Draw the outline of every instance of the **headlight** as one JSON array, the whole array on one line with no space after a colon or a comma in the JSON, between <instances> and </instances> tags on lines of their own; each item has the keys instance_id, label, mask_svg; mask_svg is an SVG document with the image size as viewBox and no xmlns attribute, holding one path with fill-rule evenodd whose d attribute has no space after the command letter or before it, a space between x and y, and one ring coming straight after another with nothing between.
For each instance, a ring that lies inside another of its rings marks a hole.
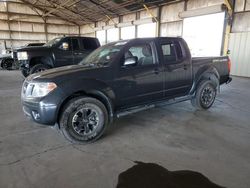
<instances>
[{"instance_id":1,"label":"headlight","mask_svg":"<svg viewBox=\"0 0 250 188\"><path fill-rule=\"evenodd\" d=\"M42 82L38 83L37 81L37 83L33 82L34 83L30 83L25 87L27 88L23 88L23 95L27 98L36 98L43 97L47 95L55 89L57 88L57 85L55 83L51 82Z\"/></svg>"},{"instance_id":2,"label":"headlight","mask_svg":"<svg viewBox=\"0 0 250 188\"><path fill-rule=\"evenodd\" d=\"M17 55L18 60L28 60L28 56L27 52L18 52Z\"/></svg>"}]
</instances>

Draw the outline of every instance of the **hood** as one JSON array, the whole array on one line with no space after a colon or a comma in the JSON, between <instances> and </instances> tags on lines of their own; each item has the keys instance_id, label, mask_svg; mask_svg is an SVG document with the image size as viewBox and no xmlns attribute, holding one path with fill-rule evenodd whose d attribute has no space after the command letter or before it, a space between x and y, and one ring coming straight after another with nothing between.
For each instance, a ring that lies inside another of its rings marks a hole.
<instances>
[{"instance_id":1,"label":"hood","mask_svg":"<svg viewBox=\"0 0 250 188\"><path fill-rule=\"evenodd\" d=\"M73 79L85 77L91 77L93 78L96 74L96 70L103 68L101 67L96 66L80 65L74 65L70 66L66 66L57 68L50 69L46 71L43 72L30 75L26 80L29 81L33 80L36 81L45 81L64 82L62 81Z\"/></svg>"},{"instance_id":2,"label":"hood","mask_svg":"<svg viewBox=\"0 0 250 188\"><path fill-rule=\"evenodd\" d=\"M22 47L15 50L18 52L25 51L29 52L30 51L40 51L47 50L51 48L50 46L30 46L28 47Z\"/></svg>"},{"instance_id":3,"label":"hood","mask_svg":"<svg viewBox=\"0 0 250 188\"><path fill-rule=\"evenodd\" d=\"M0 55L0 59L8 57L11 57L11 54L2 54L4 55Z\"/></svg>"}]
</instances>

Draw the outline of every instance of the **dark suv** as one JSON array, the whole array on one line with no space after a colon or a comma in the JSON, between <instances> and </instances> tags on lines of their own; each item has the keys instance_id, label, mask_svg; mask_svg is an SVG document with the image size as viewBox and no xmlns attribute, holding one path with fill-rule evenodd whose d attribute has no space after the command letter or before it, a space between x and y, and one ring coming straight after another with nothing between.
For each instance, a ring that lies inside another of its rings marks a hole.
<instances>
[{"instance_id":1,"label":"dark suv","mask_svg":"<svg viewBox=\"0 0 250 188\"><path fill-rule=\"evenodd\" d=\"M77 64L90 53L94 50L100 46L100 44L97 38L85 37L62 37L60 38L56 38L50 41L46 44L42 46L31 46L23 48L17 50L17 56L20 66L23 75L26 77L30 74L43 71L47 69L69 65Z\"/></svg>"}]
</instances>

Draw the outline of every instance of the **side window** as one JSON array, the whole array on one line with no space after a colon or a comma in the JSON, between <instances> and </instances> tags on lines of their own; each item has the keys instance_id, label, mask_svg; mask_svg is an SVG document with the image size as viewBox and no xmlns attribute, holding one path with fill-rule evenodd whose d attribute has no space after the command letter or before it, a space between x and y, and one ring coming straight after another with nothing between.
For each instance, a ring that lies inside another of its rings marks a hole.
<instances>
[{"instance_id":1,"label":"side window","mask_svg":"<svg viewBox=\"0 0 250 188\"><path fill-rule=\"evenodd\" d=\"M148 44L143 44L141 45L131 46L127 52L125 52L123 59L124 59L123 63L124 62L128 59L134 58L133 59L137 62L132 66L141 66L150 65L154 64L152 53L152 50L150 45ZM124 63L123 64L124 66Z\"/></svg>"},{"instance_id":2,"label":"side window","mask_svg":"<svg viewBox=\"0 0 250 188\"><path fill-rule=\"evenodd\" d=\"M175 63L179 60L182 60L183 58L182 48L181 47L179 43L177 42L168 42L170 43L163 44L161 45L164 61L164 62L168 64Z\"/></svg>"},{"instance_id":3,"label":"side window","mask_svg":"<svg viewBox=\"0 0 250 188\"><path fill-rule=\"evenodd\" d=\"M180 43L176 41L174 44L176 52L176 55L178 60L182 60L184 58L182 49Z\"/></svg>"},{"instance_id":4,"label":"side window","mask_svg":"<svg viewBox=\"0 0 250 188\"><path fill-rule=\"evenodd\" d=\"M67 50L72 50L72 42L71 44L70 38L67 38L63 39L60 43L59 49L60 47L60 49L64 49L64 46L62 45L66 45L68 47Z\"/></svg>"},{"instance_id":5,"label":"side window","mask_svg":"<svg viewBox=\"0 0 250 188\"><path fill-rule=\"evenodd\" d=\"M89 50L93 50L97 48L98 48L98 47L97 43L95 39L88 38L84 38L82 39L81 39L84 49Z\"/></svg>"},{"instance_id":6,"label":"side window","mask_svg":"<svg viewBox=\"0 0 250 188\"><path fill-rule=\"evenodd\" d=\"M164 62L167 63L175 63L177 59L176 60L176 55L175 48L173 43L168 43L166 44L162 44L161 46L163 54Z\"/></svg>"},{"instance_id":7,"label":"side window","mask_svg":"<svg viewBox=\"0 0 250 188\"><path fill-rule=\"evenodd\" d=\"M74 39L73 37L72 42L72 48L73 52L75 50L80 50L79 43L78 44L78 39Z\"/></svg>"}]
</instances>

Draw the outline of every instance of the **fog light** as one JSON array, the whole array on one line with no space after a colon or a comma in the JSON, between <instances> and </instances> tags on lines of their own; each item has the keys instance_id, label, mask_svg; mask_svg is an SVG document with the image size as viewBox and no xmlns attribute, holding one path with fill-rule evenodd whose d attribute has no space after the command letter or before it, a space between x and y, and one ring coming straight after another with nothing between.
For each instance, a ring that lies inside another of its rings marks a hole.
<instances>
[{"instance_id":1,"label":"fog light","mask_svg":"<svg viewBox=\"0 0 250 188\"><path fill-rule=\"evenodd\" d=\"M40 120L40 114L38 112L34 111L32 111L32 115L35 120Z\"/></svg>"}]
</instances>

